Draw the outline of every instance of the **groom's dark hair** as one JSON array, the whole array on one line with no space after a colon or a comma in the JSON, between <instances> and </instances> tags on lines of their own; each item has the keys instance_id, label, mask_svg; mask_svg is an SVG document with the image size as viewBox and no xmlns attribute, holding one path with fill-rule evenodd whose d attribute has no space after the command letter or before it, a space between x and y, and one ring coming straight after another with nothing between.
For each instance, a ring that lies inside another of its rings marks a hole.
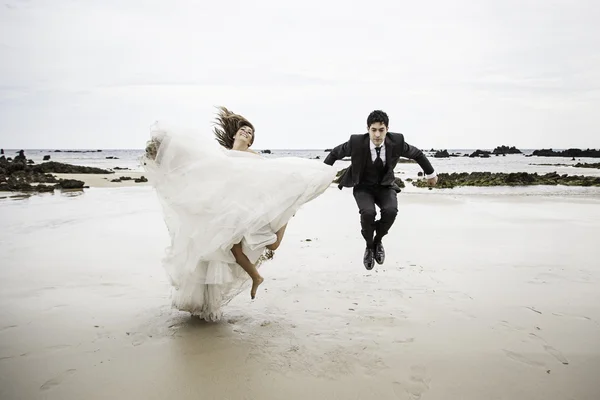
<instances>
[{"instance_id":1,"label":"groom's dark hair","mask_svg":"<svg viewBox=\"0 0 600 400\"><path fill-rule=\"evenodd\" d=\"M378 122L384 124L388 129L389 127L389 118L387 114L383 111L381 110L373 110L369 115L367 119L367 127L369 127L373 124Z\"/></svg>"}]
</instances>

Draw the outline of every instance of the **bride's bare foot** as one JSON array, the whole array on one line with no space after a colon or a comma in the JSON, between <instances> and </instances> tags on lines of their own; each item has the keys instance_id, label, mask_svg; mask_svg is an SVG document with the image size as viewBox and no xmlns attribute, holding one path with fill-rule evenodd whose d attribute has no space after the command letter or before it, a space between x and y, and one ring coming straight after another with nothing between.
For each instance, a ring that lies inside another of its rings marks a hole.
<instances>
[{"instance_id":1,"label":"bride's bare foot","mask_svg":"<svg viewBox=\"0 0 600 400\"><path fill-rule=\"evenodd\" d=\"M258 287L264 280L265 279L260 276L258 277L253 279L253 282L251 292L251 298L253 299L255 298Z\"/></svg>"}]
</instances>

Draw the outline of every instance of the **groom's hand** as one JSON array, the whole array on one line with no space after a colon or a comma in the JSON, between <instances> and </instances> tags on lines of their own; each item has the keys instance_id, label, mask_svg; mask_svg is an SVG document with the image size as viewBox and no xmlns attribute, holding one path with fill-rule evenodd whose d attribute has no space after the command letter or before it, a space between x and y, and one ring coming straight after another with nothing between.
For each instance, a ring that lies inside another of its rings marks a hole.
<instances>
[{"instance_id":1,"label":"groom's hand","mask_svg":"<svg viewBox=\"0 0 600 400\"><path fill-rule=\"evenodd\" d=\"M438 178L436 175L435 177L427 179L428 184L431 186L435 186L437 184Z\"/></svg>"}]
</instances>

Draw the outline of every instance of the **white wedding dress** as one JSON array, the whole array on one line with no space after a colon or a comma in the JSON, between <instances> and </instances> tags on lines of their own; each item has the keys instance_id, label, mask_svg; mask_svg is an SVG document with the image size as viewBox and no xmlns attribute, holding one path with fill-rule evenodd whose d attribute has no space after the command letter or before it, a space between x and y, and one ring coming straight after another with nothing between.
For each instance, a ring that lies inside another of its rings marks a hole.
<instances>
[{"instance_id":1,"label":"white wedding dress","mask_svg":"<svg viewBox=\"0 0 600 400\"><path fill-rule=\"evenodd\" d=\"M172 240L163 262L173 286L173 307L211 321L219 320L222 315L222 307L243 290L249 290L251 280L247 274L236 262L230 248L241 241L243 250L250 261L258 265L264 260L263 253L267 245L276 242L275 232L285 225L301 206L319 196L330 186L337 172L334 168L318 161L294 157L268 159L252 153L229 150L219 145L210 133L172 129L156 124L151 131L152 138L160 143L155 158L143 157L143 165L150 182L155 188L163 209L165 222Z\"/></svg>"}]
</instances>

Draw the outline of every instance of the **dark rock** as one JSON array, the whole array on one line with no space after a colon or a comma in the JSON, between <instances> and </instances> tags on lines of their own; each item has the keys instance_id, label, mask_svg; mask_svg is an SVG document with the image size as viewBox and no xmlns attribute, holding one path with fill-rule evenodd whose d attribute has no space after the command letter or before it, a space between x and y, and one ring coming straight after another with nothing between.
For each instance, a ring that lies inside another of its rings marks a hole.
<instances>
[{"instance_id":1,"label":"dark rock","mask_svg":"<svg viewBox=\"0 0 600 400\"><path fill-rule=\"evenodd\" d=\"M46 162L39 165L32 165L22 162L14 162L10 163L6 162L0 168L0 181L2 184L0 190L5 191L32 192L52 192L55 188L70 189L74 188L79 189L83 188L84 183L76 180L59 180L49 172L60 173L112 173L109 171L95 168L76 166L53 162Z\"/></svg>"},{"instance_id":2,"label":"dark rock","mask_svg":"<svg viewBox=\"0 0 600 400\"><path fill-rule=\"evenodd\" d=\"M101 152L104 150L56 150L53 152L58 152L75 153L94 153Z\"/></svg>"},{"instance_id":3,"label":"dark rock","mask_svg":"<svg viewBox=\"0 0 600 400\"><path fill-rule=\"evenodd\" d=\"M543 163L529 163L529 165L547 166L571 166L570 164L558 163L553 164Z\"/></svg>"},{"instance_id":4,"label":"dark rock","mask_svg":"<svg viewBox=\"0 0 600 400\"><path fill-rule=\"evenodd\" d=\"M7 175L11 175L16 172L19 171L24 171L31 168L31 167L26 165L26 164L19 162L11 162L13 163L8 163L5 167Z\"/></svg>"},{"instance_id":5,"label":"dark rock","mask_svg":"<svg viewBox=\"0 0 600 400\"><path fill-rule=\"evenodd\" d=\"M418 174L419 178L420 177L424 175L423 172L419 171Z\"/></svg>"},{"instance_id":6,"label":"dark rock","mask_svg":"<svg viewBox=\"0 0 600 400\"><path fill-rule=\"evenodd\" d=\"M548 157L583 157L600 158L600 150L591 149L583 150L575 148L562 151L554 151L551 149L546 149L536 150L531 154L535 156Z\"/></svg>"},{"instance_id":7,"label":"dark rock","mask_svg":"<svg viewBox=\"0 0 600 400\"><path fill-rule=\"evenodd\" d=\"M43 157L43 161L47 161L50 160L51 156L50 155L46 155Z\"/></svg>"},{"instance_id":8,"label":"dark rock","mask_svg":"<svg viewBox=\"0 0 600 400\"><path fill-rule=\"evenodd\" d=\"M129 168L123 167L115 167L112 169L117 170L129 170Z\"/></svg>"},{"instance_id":9,"label":"dark rock","mask_svg":"<svg viewBox=\"0 0 600 400\"><path fill-rule=\"evenodd\" d=\"M139 177L141 178L135 179L136 184L137 183L141 183L148 182L148 179L143 176Z\"/></svg>"},{"instance_id":10,"label":"dark rock","mask_svg":"<svg viewBox=\"0 0 600 400\"><path fill-rule=\"evenodd\" d=\"M17 152L18 155L14 158L13 162L21 162L26 163L27 161L27 159L24 153L24 150L19 150L21 151Z\"/></svg>"},{"instance_id":11,"label":"dark rock","mask_svg":"<svg viewBox=\"0 0 600 400\"><path fill-rule=\"evenodd\" d=\"M555 172L542 175L535 173L519 172L521 173L501 173L479 172L473 172L471 173L442 173L438 174L438 182L436 188L451 188L459 186L518 186L541 185L591 186L600 186L600 177L559 175ZM413 185L419 187L428 187L426 180L419 180L413 181Z\"/></svg>"},{"instance_id":12,"label":"dark rock","mask_svg":"<svg viewBox=\"0 0 600 400\"><path fill-rule=\"evenodd\" d=\"M27 161L28 164L34 164L35 162L34 161L30 159L30 160Z\"/></svg>"},{"instance_id":13,"label":"dark rock","mask_svg":"<svg viewBox=\"0 0 600 400\"><path fill-rule=\"evenodd\" d=\"M134 178L126 176L121 176L121 177L111 180L111 182L118 182L134 180ZM146 179L146 178L142 176L138 179ZM143 182L145 181L140 181ZM137 179L136 180L137 182Z\"/></svg>"},{"instance_id":14,"label":"dark rock","mask_svg":"<svg viewBox=\"0 0 600 400\"><path fill-rule=\"evenodd\" d=\"M112 156L108 156L104 158L108 159L120 159L118 157Z\"/></svg>"},{"instance_id":15,"label":"dark rock","mask_svg":"<svg viewBox=\"0 0 600 400\"><path fill-rule=\"evenodd\" d=\"M84 185L84 182L82 181L70 179L61 179L59 182L58 186L62 189L82 189Z\"/></svg>"},{"instance_id":16,"label":"dark rock","mask_svg":"<svg viewBox=\"0 0 600 400\"><path fill-rule=\"evenodd\" d=\"M266 154L270 154L272 153L271 150L265 149L267 150L262 150L261 153Z\"/></svg>"},{"instance_id":17,"label":"dark rock","mask_svg":"<svg viewBox=\"0 0 600 400\"><path fill-rule=\"evenodd\" d=\"M34 166L33 169L35 172L46 173L62 173L85 174L111 174L115 171L111 171L93 167L80 166L62 163L51 161Z\"/></svg>"},{"instance_id":18,"label":"dark rock","mask_svg":"<svg viewBox=\"0 0 600 400\"><path fill-rule=\"evenodd\" d=\"M434 158L449 158L450 156L450 155L447 150L442 150L444 151L438 151L434 154Z\"/></svg>"},{"instance_id":19,"label":"dark rock","mask_svg":"<svg viewBox=\"0 0 600 400\"><path fill-rule=\"evenodd\" d=\"M325 149L324 152L330 152L333 150L331 149Z\"/></svg>"},{"instance_id":20,"label":"dark rock","mask_svg":"<svg viewBox=\"0 0 600 400\"><path fill-rule=\"evenodd\" d=\"M574 165L574 167L583 168L595 168L600 169L600 163L578 163Z\"/></svg>"},{"instance_id":21,"label":"dark rock","mask_svg":"<svg viewBox=\"0 0 600 400\"><path fill-rule=\"evenodd\" d=\"M490 151L480 150L478 149L470 155L468 156L472 158L477 157L487 158L490 157L491 152Z\"/></svg>"},{"instance_id":22,"label":"dark rock","mask_svg":"<svg viewBox=\"0 0 600 400\"><path fill-rule=\"evenodd\" d=\"M514 146L510 147L502 145L497 147L493 150L493 154L522 154L522 152Z\"/></svg>"},{"instance_id":23,"label":"dark rock","mask_svg":"<svg viewBox=\"0 0 600 400\"><path fill-rule=\"evenodd\" d=\"M56 185L39 185L35 186L35 191L38 192L42 193L46 192L54 192Z\"/></svg>"}]
</instances>

